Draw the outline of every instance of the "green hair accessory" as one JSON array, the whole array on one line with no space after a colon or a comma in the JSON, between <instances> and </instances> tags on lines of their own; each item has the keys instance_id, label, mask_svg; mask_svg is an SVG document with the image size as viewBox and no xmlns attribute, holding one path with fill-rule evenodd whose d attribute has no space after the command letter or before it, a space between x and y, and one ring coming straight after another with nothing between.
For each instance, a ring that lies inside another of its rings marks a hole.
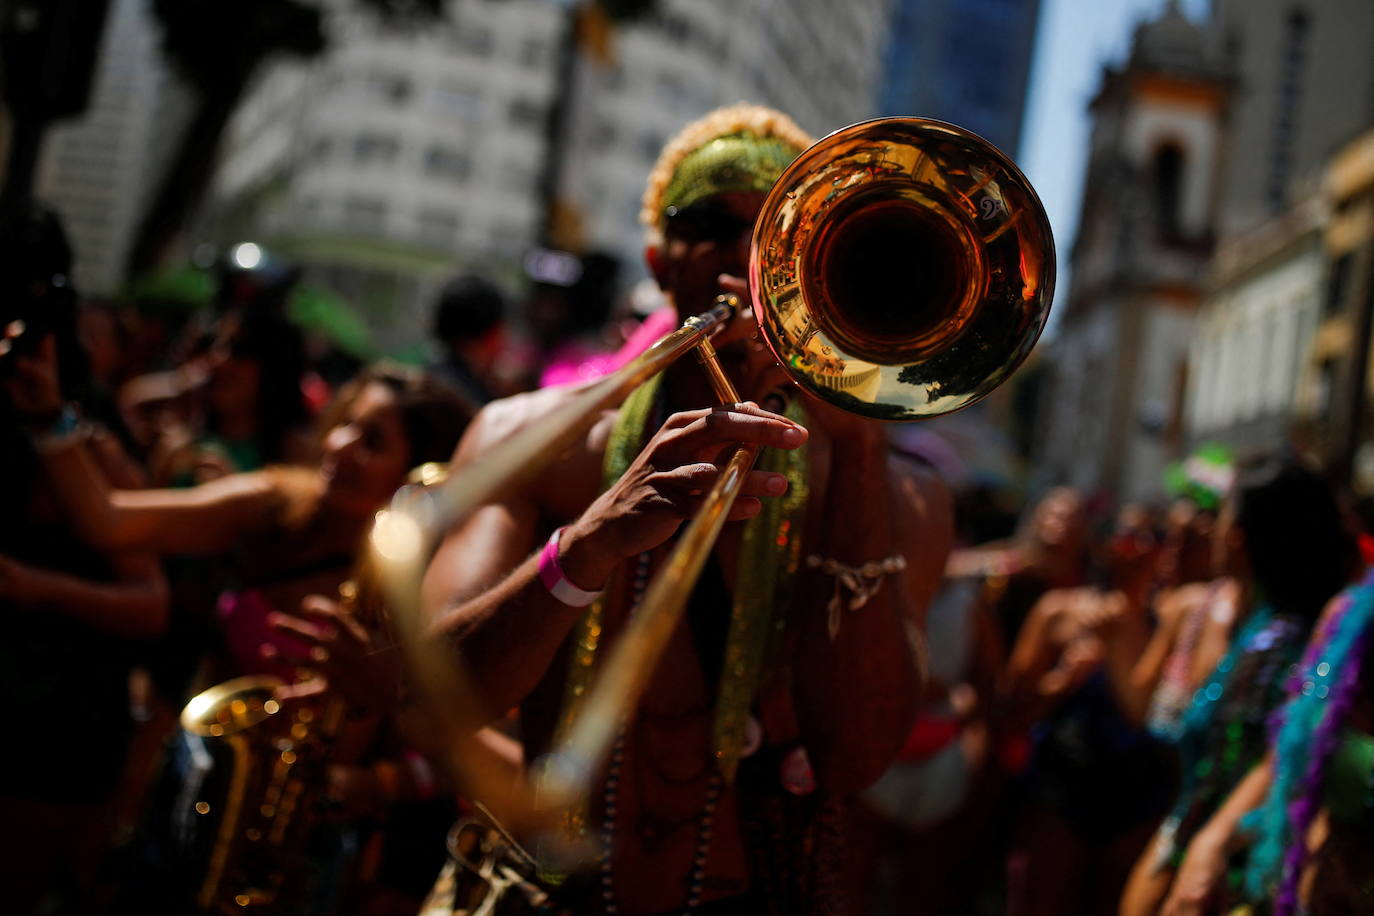
<instances>
[{"instance_id":1,"label":"green hair accessory","mask_svg":"<svg viewBox=\"0 0 1374 916\"><path fill-rule=\"evenodd\" d=\"M718 137L686 155L676 169L663 195L664 215L670 208L683 209L705 198L723 192L768 191L777 178L802 150L778 137L760 137L752 133L745 132Z\"/></svg>"}]
</instances>

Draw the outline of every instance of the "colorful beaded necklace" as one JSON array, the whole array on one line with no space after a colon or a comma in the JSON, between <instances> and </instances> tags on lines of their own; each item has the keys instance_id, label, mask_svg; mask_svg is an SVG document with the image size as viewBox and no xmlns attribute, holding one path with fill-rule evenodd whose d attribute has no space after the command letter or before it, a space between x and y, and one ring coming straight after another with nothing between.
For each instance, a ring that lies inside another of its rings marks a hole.
<instances>
[{"instance_id":1,"label":"colorful beaded necklace","mask_svg":"<svg viewBox=\"0 0 1374 916\"><path fill-rule=\"evenodd\" d=\"M1343 593L1319 632L1315 634L1288 686L1290 700L1275 714L1272 725L1275 765L1274 781L1264 804L1246 818L1246 825L1259 833L1245 874L1245 890L1254 900L1273 896L1275 916L1286 916L1298 910L1298 886L1307 855L1306 833L1323 801L1323 791L1362 678L1364 658L1374 636L1374 574L1367 574L1360 585Z\"/></svg>"}]
</instances>

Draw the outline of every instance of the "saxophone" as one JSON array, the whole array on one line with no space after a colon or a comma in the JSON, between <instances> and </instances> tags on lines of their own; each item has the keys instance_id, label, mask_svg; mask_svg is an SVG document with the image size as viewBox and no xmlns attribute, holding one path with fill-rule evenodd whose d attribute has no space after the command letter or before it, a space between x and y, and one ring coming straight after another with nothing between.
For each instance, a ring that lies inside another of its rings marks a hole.
<instances>
[{"instance_id":1,"label":"saxophone","mask_svg":"<svg viewBox=\"0 0 1374 916\"><path fill-rule=\"evenodd\" d=\"M191 698L180 715L184 746L193 759L176 805L177 831L191 850L191 861L206 863L193 895L201 913L269 913L289 905L285 897L300 894L313 829L325 800L328 767L333 758L346 710L343 700L328 693L310 700L279 701L277 691L286 684L275 676L255 675L228 680ZM350 578L338 588L343 609L374 633L386 630L386 615L376 577L363 550ZM444 474L443 465L425 464L411 472L406 490L422 490Z\"/></svg>"},{"instance_id":2,"label":"saxophone","mask_svg":"<svg viewBox=\"0 0 1374 916\"><path fill-rule=\"evenodd\" d=\"M278 700L278 690L287 685L279 677L253 674L226 681L193 697L181 711L182 744L191 758L173 816L181 822L174 827L190 860L204 869L193 892L197 909L203 913L270 913L289 906L285 898L303 892L311 881L308 859L313 830L325 802L328 766L332 762L347 708L342 700L328 693L309 699ZM359 589L357 582L367 580L366 571L359 566L338 591L345 610L369 626L375 625L376 589ZM308 888L312 895L325 889Z\"/></svg>"},{"instance_id":3,"label":"saxophone","mask_svg":"<svg viewBox=\"0 0 1374 916\"><path fill-rule=\"evenodd\" d=\"M201 739L202 752L213 759L205 778L185 787L195 796L188 808L206 822L193 832L207 838L208 860L194 899L198 909L205 913L269 912L283 895L288 879L305 865L306 846L324 794L326 771L344 713L342 701L281 703L275 693L285 683L272 676L247 676L224 682L194 697L181 712L180 724L187 734Z\"/></svg>"}]
</instances>

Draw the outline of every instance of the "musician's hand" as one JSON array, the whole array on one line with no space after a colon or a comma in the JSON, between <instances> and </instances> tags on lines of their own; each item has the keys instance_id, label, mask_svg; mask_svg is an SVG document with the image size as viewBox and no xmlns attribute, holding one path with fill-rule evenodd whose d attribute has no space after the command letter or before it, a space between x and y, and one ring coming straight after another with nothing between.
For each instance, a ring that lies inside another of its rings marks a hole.
<instances>
[{"instance_id":1,"label":"musician's hand","mask_svg":"<svg viewBox=\"0 0 1374 916\"><path fill-rule=\"evenodd\" d=\"M560 564L573 584L590 590L602 586L618 563L665 542L696 509L738 444L794 449L806 441L807 431L789 420L747 403L678 413L670 417L620 478L565 530L560 543ZM787 479L782 475L751 470L746 477L729 518L735 520L751 517L761 510L761 499L779 496L786 492Z\"/></svg>"},{"instance_id":2,"label":"musician's hand","mask_svg":"<svg viewBox=\"0 0 1374 916\"><path fill-rule=\"evenodd\" d=\"M268 620L272 626L307 646L299 655L286 650L292 662L321 671L332 687L352 706L370 712L384 712L395 699L399 673L397 653L375 652L373 638L362 625L338 603L322 595L311 595L302 600L299 614L272 613Z\"/></svg>"}]
</instances>

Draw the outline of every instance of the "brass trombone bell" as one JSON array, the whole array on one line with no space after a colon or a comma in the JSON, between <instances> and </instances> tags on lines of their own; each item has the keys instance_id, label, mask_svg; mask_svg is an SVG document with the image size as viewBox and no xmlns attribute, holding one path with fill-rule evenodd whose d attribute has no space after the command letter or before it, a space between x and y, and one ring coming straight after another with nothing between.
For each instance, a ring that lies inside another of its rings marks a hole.
<instances>
[{"instance_id":1,"label":"brass trombone bell","mask_svg":"<svg viewBox=\"0 0 1374 916\"><path fill-rule=\"evenodd\" d=\"M1051 228L1037 195L1010 158L971 132L934 119L888 118L859 123L832 133L802 153L774 184L756 222L748 265L753 309L767 344L791 377L807 391L839 407L879 420L916 420L951 412L974 403L1008 378L1033 347L1047 319L1053 292L1054 252Z\"/></svg>"}]
</instances>

